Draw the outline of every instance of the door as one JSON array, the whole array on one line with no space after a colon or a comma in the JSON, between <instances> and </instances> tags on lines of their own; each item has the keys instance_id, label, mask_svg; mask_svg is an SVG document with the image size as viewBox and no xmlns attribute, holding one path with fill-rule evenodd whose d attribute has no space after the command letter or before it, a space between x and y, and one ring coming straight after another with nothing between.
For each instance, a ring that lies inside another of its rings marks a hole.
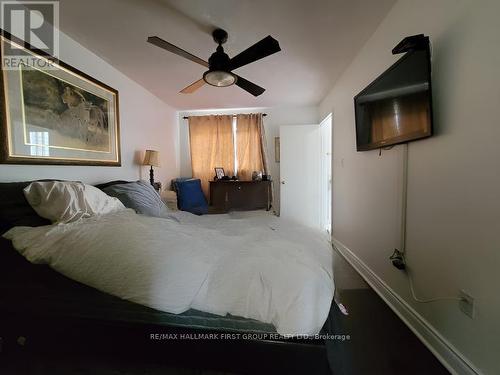
<instances>
[{"instance_id":1,"label":"door","mask_svg":"<svg viewBox=\"0 0 500 375\"><path fill-rule=\"evenodd\" d=\"M280 216L314 228L320 228L320 187L319 180L321 147L319 125L293 125L280 127Z\"/></svg>"}]
</instances>

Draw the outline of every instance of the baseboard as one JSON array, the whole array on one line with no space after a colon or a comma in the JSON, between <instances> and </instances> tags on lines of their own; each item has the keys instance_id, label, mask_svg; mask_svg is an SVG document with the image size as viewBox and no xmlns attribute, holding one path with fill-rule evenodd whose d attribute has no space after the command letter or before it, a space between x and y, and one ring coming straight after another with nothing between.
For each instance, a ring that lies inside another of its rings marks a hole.
<instances>
[{"instance_id":1,"label":"baseboard","mask_svg":"<svg viewBox=\"0 0 500 375\"><path fill-rule=\"evenodd\" d=\"M339 241L333 238L333 244L339 252L354 268L375 291L415 334L423 343L452 374L467 375L481 375L481 372L476 368L424 318L412 307L405 301L381 279L359 258L348 248Z\"/></svg>"}]
</instances>

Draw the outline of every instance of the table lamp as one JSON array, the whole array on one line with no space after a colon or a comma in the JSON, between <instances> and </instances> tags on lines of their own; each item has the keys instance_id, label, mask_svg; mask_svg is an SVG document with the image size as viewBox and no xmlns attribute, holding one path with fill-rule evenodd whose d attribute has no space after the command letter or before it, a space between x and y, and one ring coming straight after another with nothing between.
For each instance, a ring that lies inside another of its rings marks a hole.
<instances>
[{"instance_id":1,"label":"table lamp","mask_svg":"<svg viewBox=\"0 0 500 375\"><path fill-rule=\"evenodd\" d=\"M160 166L159 159L159 152L154 150L146 150L144 158L143 165L149 165L150 167L150 182L153 187L154 185L154 175L153 166L158 167Z\"/></svg>"}]
</instances>

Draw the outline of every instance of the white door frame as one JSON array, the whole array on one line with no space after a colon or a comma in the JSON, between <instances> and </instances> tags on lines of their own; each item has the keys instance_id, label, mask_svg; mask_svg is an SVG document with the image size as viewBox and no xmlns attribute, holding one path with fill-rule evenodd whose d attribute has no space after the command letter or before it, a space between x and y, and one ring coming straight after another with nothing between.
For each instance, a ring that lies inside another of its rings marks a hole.
<instances>
[{"instance_id":1,"label":"white door frame","mask_svg":"<svg viewBox=\"0 0 500 375\"><path fill-rule=\"evenodd\" d=\"M321 193L320 194L321 199L320 220L322 230L326 229L325 228L325 207L326 203L330 203L328 208L329 212L329 219L330 223L329 228L326 228L331 237L333 228L333 211L332 207L333 197L333 117L331 112L320 122L321 148L321 172L320 181L321 179L320 189ZM325 153L323 139L323 132L321 131L322 127L327 123L328 120L330 123L330 152L330 164L329 168L330 180L330 198L325 200L324 189L324 184L325 182L323 174L325 169L323 165Z\"/></svg>"}]
</instances>

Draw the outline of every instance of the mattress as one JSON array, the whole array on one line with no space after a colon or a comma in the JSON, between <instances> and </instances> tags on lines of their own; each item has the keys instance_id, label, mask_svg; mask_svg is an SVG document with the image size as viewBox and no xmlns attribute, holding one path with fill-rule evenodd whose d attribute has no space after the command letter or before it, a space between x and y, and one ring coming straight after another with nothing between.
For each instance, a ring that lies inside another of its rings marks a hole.
<instances>
[{"instance_id":1,"label":"mattress","mask_svg":"<svg viewBox=\"0 0 500 375\"><path fill-rule=\"evenodd\" d=\"M28 312L34 316L48 316L52 318L76 318L123 323L143 323L166 327L177 327L192 328L225 332L246 333L276 333L274 326L251 319L228 315L224 317L191 309L180 314L174 314L160 311L120 299L74 281L52 270L47 265L33 265L26 260L13 249L9 241L0 237L0 308L2 312L16 314L22 312Z\"/></svg>"},{"instance_id":2,"label":"mattress","mask_svg":"<svg viewBox=\"0 0 500 375\"><path fill-rule=\"evenodd\" d=\"M0 307L1 311L14 313L25 312L42 315L65 316L114 321L149 323L168 326L197 327L218 330L232 330L248 332L276 332L275 325L263 323L261 318L253 316L244 318L218 313L217 315L194 310L203 310L196 304L180 311L162 311L116 297L80 283L64 276L45 265L35 265L29 262L14 249L9 241L0 237ZM210 231L214 234L214 242L219 242L224 237L221 247L228 247L232 241L238 246L254 247L260 253L266 253L260 244L262 235L267 238L280 236L289 240L292 248L298 243L306 242L307 247L316 247L310 244L318 239L303 235L301 230L283 227L267 214L250 212L234 213L228 222L228 215L210 215L198 218L190 215L184 219L179 211L181 221L200 226L204 232ZM41 219L28 204L22 192L30 182L0 183L0 234L16 226L36 227L48 224L46 220ZM312 313L322 310L316 326L318 331L327 315L331 300L329 294L333 294L332 276L328 271L331 267L329 259L332 255L327 252L325 270L311 267L312 274L302 282L296 277L292 280L299 286L310 286L312 291L316 290L311 282L317 273L327 273L322 288L330 289L327 298L323 298L321 310L315 300L304 305ZM233 286L231 281L223 280L220 294L224 296L229 286ZM233 291L246 290L245 279L236 280L245 287L235 286ZM261 264L259 268L270 268L271 273L280 268ZM257 302L265 302L269 299L255 296ZM261 254L262 261L268 260L267 254ZM241 230L248 240L241 241ZM308 321L302 317L297 317L297 322ZM229 269L241 267L238 263ZM172 240L178 241L177 232ZM246 267L249 263L239 262ZM263 313L270 312L263 308ZM243 315L227 310L236 315ZM220 228L224 235L220 236ZM51 245L46 250L51 251Z\"/></svg>"},{"instance_id":3,"label":"mattress","mask_svg":"<svg viewBox=\"0 0 500 375\"><path fill-rule=\"evenodd\" d=\"M165 312L179 314L194 309L222 316L230 314L272 324L280 335L289 336L315 335L320 332L327 318L334 293L331 247L323 233L264 213L197 216L183 212L171 213L169 218L158 218L139 215L131 210L122 210L68 223L34 228L16 227L4 234L5 238L11 239L16 250L33 264L47 264L56 271L76 281L116 297Z\"/></svg>"}]
</instances>

